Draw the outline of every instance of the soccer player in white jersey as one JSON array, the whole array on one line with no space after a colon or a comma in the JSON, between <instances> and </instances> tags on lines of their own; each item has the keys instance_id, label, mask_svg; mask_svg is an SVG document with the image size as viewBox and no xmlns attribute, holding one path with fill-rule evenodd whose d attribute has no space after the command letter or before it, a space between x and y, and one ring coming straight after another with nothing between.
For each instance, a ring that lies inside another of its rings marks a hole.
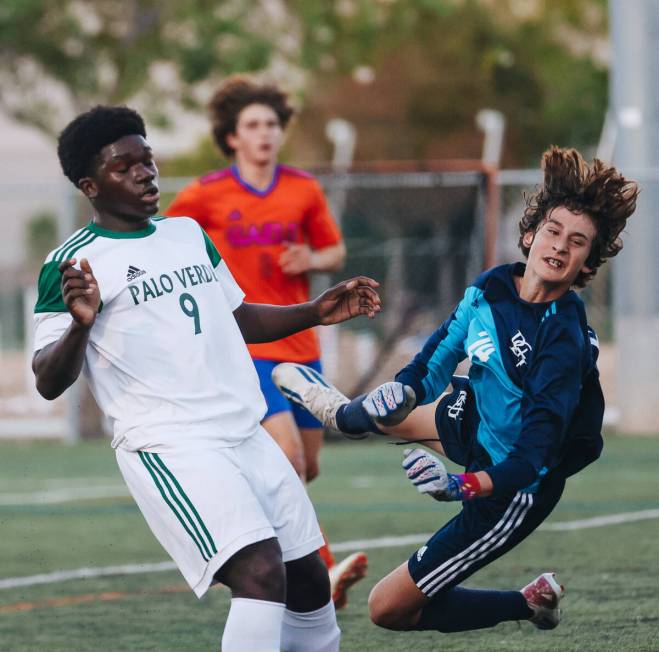
<instances>
[{"instance_id":1,"label":"soccer player in white jersey","mask_svg":"<svg viewBox=\"0 0 659 652\"><path fill-rule=\"evenodd\" d=\"M362 276L340 283L309 302L292 306L248 304L210 239L194 220L154 218L159 209L158 174L141 116L127 108L98 106L74 119L60 134L58 152L63 171L90 201L94 212L90 223L49 254L40 274L33 367L39 392L50 400L60 395L84 372L99 406L113 424L113 445L121 472L153 533L175 561L194 592L201 597L213 582L222 582L232 590L232 600L222 639L223 652L329 651L338 650L340 634L332 604L327 571L317 552L323 541L311 503L293 467L260 425L266 407L245 342L270 341L316 325L336 323L362 314L372 318L380 307L376 281Z\"/></svg>"}]
</instances>

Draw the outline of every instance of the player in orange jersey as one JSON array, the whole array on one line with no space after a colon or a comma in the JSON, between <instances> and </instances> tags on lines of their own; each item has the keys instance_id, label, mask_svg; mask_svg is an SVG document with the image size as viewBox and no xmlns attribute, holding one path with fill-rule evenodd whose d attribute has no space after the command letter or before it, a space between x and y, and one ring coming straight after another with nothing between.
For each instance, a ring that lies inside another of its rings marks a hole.
<instances>
[{"instance_id":1,"label":"player in orange jersey","mask_svg":"<svg viewBox=\"0 0 659 652\"><path fill-rule=\"evenodd\" d=\"M306 172L277 163L285 129L293 113L285 94L275 86L258 84L244 77L232 77L214 94L209 105L215 142L232 163L230 167L206 175L182 189L165 214L191 217L198 221L212 239L249 302L283 305L309 300L309 277L311 273L336 271L342 267L347 251L318 182ZM319 474L318 458L323 436L322 425L309 412L285 399L271 381L271 371L280 362L299 362L321 371L319 342L313 330L307 330L275 342L248 345L269 407L262 424L284 451L303 481L309 482ZM346 605L346 590L365 575L367 560L365 553L356 553L337 564L326 545L321 553L330 570L333 598L337 609Z\"/></svg>"}]
</instances>

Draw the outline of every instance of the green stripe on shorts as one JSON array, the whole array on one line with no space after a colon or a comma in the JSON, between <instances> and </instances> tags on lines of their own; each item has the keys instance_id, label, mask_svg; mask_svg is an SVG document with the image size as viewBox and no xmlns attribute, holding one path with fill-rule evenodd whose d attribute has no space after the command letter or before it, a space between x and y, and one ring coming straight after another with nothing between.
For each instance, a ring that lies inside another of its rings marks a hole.
<instances>
[{"instance_id":1,"label":"green stripe on shorts","mask_svg":"<svg viewBox=\"0 0 659 652\"><path fill-rule=\"evenodd\" d=\"M137 452L141 460L151 476L161 495L174 514L197 547L202 557L205 561L209 561L212 556L206 544L200 534L190 515L185 509L164 475L153 460L151 454L140 451ZM179 507L180 511L172 502L165 491L162 485L166 486L167 490ZM195 534L188 526L186 520L191 524Z\"/></svg>"},{"instance_id":2,"label":"green stripe on shorts","mask_svg":"<svg viewBox=\"0 0 659 652\"><path fill-rule=\"evenodd\" d=\"M156 461L172 480L183 498L186 502L194 514L199 524L206 535L209 544L214 553L218 553L211 535L193 504L187 496L182 488L174 476L164 463L158 454L153 453L153 457Z\"/></svg>"}]
</instances>

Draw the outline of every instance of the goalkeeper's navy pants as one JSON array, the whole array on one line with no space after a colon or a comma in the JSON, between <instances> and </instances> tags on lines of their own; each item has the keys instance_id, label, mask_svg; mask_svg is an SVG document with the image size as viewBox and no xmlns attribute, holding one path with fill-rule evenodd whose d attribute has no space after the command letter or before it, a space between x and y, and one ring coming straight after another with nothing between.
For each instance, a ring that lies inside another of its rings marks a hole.
<instances>
[{"instance_id":1,"label":"goalkeeper's navy pants","mask_svg":"<svg viewBox=\"0 0 659 652\"><path fill-rule=\"evenodd\" d=\"M565 485L565 479L558 476L547 476L538 485L533 493L524 490L512 494L473 499L463 503L461 512L450 520L409 558L408 567L411 576L424 594L432 597L459 584L471 575L520 543L546 519L560 499ZM438 403L436 414L437 427L444 450L449 459L464 466L470 473L492 466L489 456L476 440L478 420L474 401L467 382L455 376L453 382L454 391Z\"/></svg>"}]
</instances>

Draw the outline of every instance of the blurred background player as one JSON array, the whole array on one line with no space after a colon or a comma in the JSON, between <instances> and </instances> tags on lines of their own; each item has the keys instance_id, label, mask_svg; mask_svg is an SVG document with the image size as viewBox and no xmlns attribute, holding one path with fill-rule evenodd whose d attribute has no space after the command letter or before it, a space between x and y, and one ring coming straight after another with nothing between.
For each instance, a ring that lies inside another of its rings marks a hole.
<instances>
[{"instance_id":1,"label":"blurred background player","mask_svg":"<svg viewBox=\"0 0 659 652\"><path fill-rule=\"evenodd\" d=\"M521 590L502 591L469 589L459 586L468 577L520 543L544 521L561 498L566 479L600 456L604 405L597 368L597 338L587 325L584 305L572 288L586 286L602 263L623 248L619 237L636 205L638 186L597 159L589 166L576 150L552 148L543 155L544 186L530 198L520 225L519 245L528 262L498 266L482 274L468 289L452 315L436 330L413 360L396 375L396 379L350 402L332 387L320 383L295 365L282 365L274 373L281 390L297 396L325 422L347 433L374 431L425 444L466 468L463 474L448 473L439 458L418 448L405 451L404 470L417 490L440 501L462 501L462 509L405 562L377 583L368 599L372 622L389 629L452 632L491 627L503 621L528 619L539 629L554 629L559 623L563 589L552 572L544 572ZM471 364L468 378L452 377L457 364L468 356ZM453 390L443 393L450 381Z\"/></svg>"},{"instance_id":2,"label":"blurred background player","mask_svg":"<svg viewBox=\"0 0 659 652\"><path fill-rule=\"evenodd\" d=\"M229 78L213 96L209 105L214 139L218 147L234 163L228 168L207 174L181 190L165 213L171 216L188 216L198 221L212 239L249 302L283 305L309 300L309 274L335 271L343 267L346 251L341 235L318 182L306 172L277 163L285 129L293 113L285 94L275 86L258 84L244 77ZM287 361L303 363L321 372L319 341L314 331L310 329L274 342L248 345L268 405L263 425L282 449L304 482L310 482L319 474L319 454L323 437L322 425L306 410L288 401L271 382L271 371L278 363ZM346 605L346 589L365 576L367 559L363 552L354 553L337 564L326 543L320 552L329 569L334 602L337 609Z\"/></svg>"}]
</instances>

